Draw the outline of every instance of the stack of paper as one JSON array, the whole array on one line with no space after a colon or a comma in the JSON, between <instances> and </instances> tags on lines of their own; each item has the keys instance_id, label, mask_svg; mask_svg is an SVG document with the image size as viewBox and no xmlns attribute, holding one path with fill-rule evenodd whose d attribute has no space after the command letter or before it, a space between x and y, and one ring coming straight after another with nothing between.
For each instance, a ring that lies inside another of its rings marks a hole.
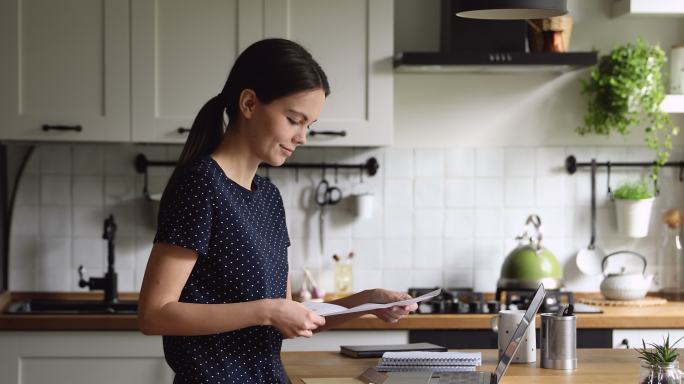
<instances>
[{"instance_id":1,"label":"stack of paper","mask_svg":"<svg viewBox=\"0 0 684 384\"><path fill-rule=\"evenodd\" d=\"M376 369L383 372L414 371L448 372L459 371L474 371L476 366L481 365L481 352L441 352L413 351L411 352L388 352L384 353Z\"/></svg>"}]
</instances>

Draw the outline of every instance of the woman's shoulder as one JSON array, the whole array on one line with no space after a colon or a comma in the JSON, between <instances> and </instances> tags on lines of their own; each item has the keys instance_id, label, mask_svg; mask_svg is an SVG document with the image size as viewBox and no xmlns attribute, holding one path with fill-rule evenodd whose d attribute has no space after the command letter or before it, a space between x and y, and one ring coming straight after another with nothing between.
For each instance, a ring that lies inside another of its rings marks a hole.
<instances>
[{"instance_id":1,"label":"woman's shoulder","mask_svg":"<svg viewBox=\"0 0 684 384\"><path fill-rule=\"evenodd\" d=\"M214 184L217 176L214 168L211 163L211 159L208 155L195 160L181 169L179 169L170 182L174 187L186 189L198 187L202 189L206 189Z\"/></svg>"}]
</instances>

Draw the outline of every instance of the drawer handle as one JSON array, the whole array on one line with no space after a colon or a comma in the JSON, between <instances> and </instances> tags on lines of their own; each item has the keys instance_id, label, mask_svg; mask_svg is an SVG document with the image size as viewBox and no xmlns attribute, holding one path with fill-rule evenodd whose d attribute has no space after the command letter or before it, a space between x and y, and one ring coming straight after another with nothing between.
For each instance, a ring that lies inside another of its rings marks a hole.
<instances>
[{"instance_id":1,"label":"drawer handle","mask_svg":"<svg viewBox=\"0 0 684 384\"><path fill-rule=\"evenodd\" d=\"M346 131L315 131L313 130L309 132L310 137L311 136L322 135L339 136L344 137L346 136Z\"/></svg>"},{"instance_id":2,"label":"drawer handle","mask_svg":"<svg viewBox=\"0 0 684 384\"><path fill-rule=\"evenodd\" d=\"M42 130L46 132L51 130L58 131L70 131L81 132L83 129L81 125L68 126L66 125L49 125L45 124L42 126Z\"/></svg>"},{"instance_id":3,"label":"drawer handle","mask_svg":"<svg viewBox=\"0 0 684 384\"><path fill-rule=\"evenodd\" d=\"M177 130L178 134L182 134L189 133L191 129L190 128L180 127Z\"/></svg>"}]
</instances>

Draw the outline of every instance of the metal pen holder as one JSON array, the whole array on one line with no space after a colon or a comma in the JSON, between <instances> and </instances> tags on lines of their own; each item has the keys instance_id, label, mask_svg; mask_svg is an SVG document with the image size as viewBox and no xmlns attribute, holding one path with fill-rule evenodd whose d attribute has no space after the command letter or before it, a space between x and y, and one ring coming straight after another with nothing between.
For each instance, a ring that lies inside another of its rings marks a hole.
<instances>
[{"instance_id":1,"label":"metal pen holder","mask_svg":"<svg viewBox=\"0 0 684 384\"><path fill-rule=\"evenodd\" d=\"M541 339L540 345L541 361L541 368L569 370L577 369L576 337L576 315L570 315L562 316L552 313L541 314L541 327L540 331Z\"/></svg>"}]
</instances>

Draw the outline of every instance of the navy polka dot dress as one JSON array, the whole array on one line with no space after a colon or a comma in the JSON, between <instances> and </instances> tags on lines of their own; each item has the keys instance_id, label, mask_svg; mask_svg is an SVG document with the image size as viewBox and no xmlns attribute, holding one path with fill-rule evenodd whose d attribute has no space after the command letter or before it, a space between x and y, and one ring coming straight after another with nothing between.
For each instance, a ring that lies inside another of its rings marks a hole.
<instances>
[{"instance_id":1,"label":"navy polka dot dress","mask_svg":"<svg viewBox=\"0 0 684 384\"><path fill-rule=\"evenodd\" d=\"M288 270L287 248L290 244L286 226L283 204L278 189L264 177L254 176L251 192L228 178L218 164L208 155L194 163L177 176L166 192L160 206L157 234L154 241L181 246L198 252L198 258L180 296L180 302L212 304L244 302L268 298L286 298ZM174 383L286 383L287 379L280 360L282 335L276 328L269 326L257 326L224 333L201 336L162 336L166 360L175 373Z\"/></svg>"}]
</instances>

